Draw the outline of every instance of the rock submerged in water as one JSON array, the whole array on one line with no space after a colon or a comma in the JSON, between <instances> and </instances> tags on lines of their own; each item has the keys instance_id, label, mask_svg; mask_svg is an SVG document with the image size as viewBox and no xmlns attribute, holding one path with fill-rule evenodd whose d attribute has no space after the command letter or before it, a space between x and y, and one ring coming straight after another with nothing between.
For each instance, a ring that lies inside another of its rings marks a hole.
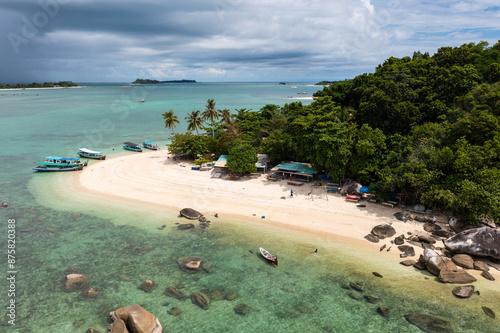
<instances>
[{"instance_id":1,"label":"rock submerged in water","mask_svg":"<svg viewBox=\"0 0 500 333\"><path fill-rule=\"evenodd\" d=\"M188 224L180 224L178 225L178 229L182 230L186 230L191 229L195 227L195 225L191 223L186 223Z\"/></svg>"},{"instance_id":2,"label":"rock submerged in water","mask_svg":"<svg viewBox=\"0 0 500 333\"><path fill-rule=\"evenodd\" d=\"M485 314L490 317L494 319L496 318L496 316L494 312L489 308L485 306L482 306L482 309Z\"/></svg>"},{"instance_id":3,"label":"rock submerged in water","mask_svg":"<svg viewBox=\"0 0 500 333\"><path fill-rule=\"evenodd\" d=\"M82 293L82 296L86 298L95 298L100 294L100 290L96 287L92 287L86 290Z\"/></svg>"},{"instance_id":4,"label":"rock submerged in water","mask_svg":"<svg viewBox=\"0 0 500 333\"><path fill-rule=\"evenodd\" d=\"M187 257L181 257L177 259L177 262L179 266L182 270L186 272L193 273L199 270L200 267L203 262L203 259L197 257L189 256Z\"/></svg>"},{"instance_id":5,"label":"rock submerged in water","mask_svg":"<svg viewBox=\"0 0 500 333\"><path fill-rule=\"evenodd\" d=\"M452 292L455 296L462 298L467 298L471 297L474 292L475 289L473 285L467 285L465 286L460 286L453 289Z\"/></svg>"},{"instance_id":6,"label":"rock submerged in water","mask_svg":"<svg viewBox=\"0 0 500 333\"><path fill-rule=\"evenodd\" d=\"M165 292L166 294L175 298L179 300L183 300L187 299L187 297L183 292L172 286L169 286Z\"/></svg>"},{"instance_id":7,"label":"rock submerged in water","mask_svg":"<svg viewBox=\"0 0 500 333\"><path fill-rule=\"evenodd\" d=\"M418 313L409 314L405 315L406 320L410 323L418 327L422 330L426 332L435 333L453 333L454 331L453 324L448 321L434 316L423 314Z\"/></svg>"},{"instance_id":8,"label":"rock submerged in water","mask_svg":"<svg viewBox=\"0 0 500 333\"><path fill-rule=\"evenodd\" d=\"M249 309L249 307L245 304L238 304L234 309L235 313L242 315L246 315L248 313Z\"/></svg>"},{"instance_id":9,"label":"rock submerged in water","mask_svg":"<svg viewBox=\"0 0 500 333\"><path fill-rule=\"evenodd\" d=\"M150 280L145 280L144 283L143 281L139 287L139 289L140 289L146 292L150 292L154 289L156 285L154 281Z\"/></svg>"},{"instance_id":10,"label":"rock submerged in water","mask_svg":"<svg viewBox=\"0 0 500 333\"><path fill-rule=\"evenodd\" d=\"M87 276L83 274L72 273L65 276L65 287L66 291L72 291L79 290L89 285L89 280Z\"/></svg>"},{"instance_id":11,"label":"rock submerged in water","mask_svg":"<svg viewBox=\"0 0 500 333\"><path fill-rule=\"evenodd\" d=\"M210 300L208 296L201 292L199 292L191 295L191 299L192 303L198 306L204 310L208 310L211 304Z\"/></svg>"},{"instance_id":12,"label":"rock submerged in water","mask_svg":"<svg viewBox=\"0 0 500 333\"><path fill-rule=\"evenodd\" d=\"M181 216L191 220L197 220L204 216L199 212L191 208L185 208L181 210L180 213Z\"/></svg>"},{"instance_id":13,"label":"rock submerged in water","mask_svg":"<svg viewBox=\"0 0 500 333\"><path fill-rule=\"evenodd\" d=\"M381 315L385 317L389 317L390 314L390 310L388 308L381 306L380 306L377 308L377 312Z\"/></svg>"},{"instance_id":14,"label":"rock submerged in water","mask_svg":"<svg viewBox=\"0 0 500 333\"><path fill-rule=\"evenodd\" d=\"M445 240L444 243L448 250L455 253L462 253L479 256L490 257L500 259L500 240L500 230L487 227L481 227L463 231Z\"/></svg>"}]
</instances>

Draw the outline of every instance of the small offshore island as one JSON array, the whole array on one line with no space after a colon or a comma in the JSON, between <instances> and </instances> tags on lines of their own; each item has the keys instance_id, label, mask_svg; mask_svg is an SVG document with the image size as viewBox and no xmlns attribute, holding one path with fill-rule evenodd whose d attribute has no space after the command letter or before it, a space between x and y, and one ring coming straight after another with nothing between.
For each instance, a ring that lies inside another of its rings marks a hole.
<instances>
[{"instance_id":1,"label":"small offshore island","mask_svg":"<svg viewBox=\"0 0 500 333\"><path fill-rule=\"evenodd\" d=\"M23 89L46 88L60 88L75 87L79 86L78 84L70 81L61 81L57 82L52 82L36 83L36 82L29 84L24 83L8 84L0 84L0 89Z\"/></svg>"},{"instance_id":2,"label":"small offshore island","mask_svg":"<svg viewBox=\"0 0 500 333\"><path fill-rule=\"evenodd\" d=\"M168 80L162 81L151 79L139 79L139 78L130 84L137 85L155 85L173 83L196 83L196 80L188 80L184 79L180 80Z\"/></svg>"}]
</instances>

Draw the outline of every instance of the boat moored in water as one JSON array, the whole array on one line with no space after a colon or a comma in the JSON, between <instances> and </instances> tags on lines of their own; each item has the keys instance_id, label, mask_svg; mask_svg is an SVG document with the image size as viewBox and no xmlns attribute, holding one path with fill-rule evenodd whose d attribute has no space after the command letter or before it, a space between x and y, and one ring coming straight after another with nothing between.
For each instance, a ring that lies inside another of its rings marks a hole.
<instances>
[{"instance_id":1,"label":"boat moored in water","mask_svg":"<svg viewBox=\"0 0 500 333\"><path fill-rule=\"evenodd\" d=\"M130 142L125 142L123 148L127 150L138 152L142 152L142 147L141 149L140 145Z\"/></svg>"},{"instance_id":2,"label":"boat moored in water","mask_svg":"<svg viewBox=\"0 0 500 333\"><path fill-rule=\"evenodd\" d=\"M143 140L143 147L148 149L155 150L159 150L159 148L157 144L149 140L145 140L144 142Z\"/></svg>"},{"instance_id":3,"label":"boat moored in water","mask_svg":"<svg viewBox=\"0 0 500 333\"><path fill-rule=\"evenodd\" d=\"M78 156L79 154L82 158L83 157L100 160L105 160L106 156L101 152L95 151L85 148L80 148L78 152Z\"/></svg>"},{"instance_id":4,"label":"boat moored in water","mask_svg":"<svg viewBox=\"0 0 500 333\"><path fill-rule=\"evenodd\" d=\"M278 265L278 261L277 256L273 255L269 252L261 247L259 247L260 252L265 259L271 262L276 265Z\"/></svg>"},{"instance_id":5,"label":"boat moored in water","mask_svg":"<svg viewBox=\"0 0 500 333\"><path fill-rule=\"evenodd\" d=\"M37 163L37 165L32 170L46 172L69 171L73 171L82 170L84 166L88 165L88 161L84 162L81 161L80 158L67 158L61 157L49 156L42 162Z\"/></svg>"}]
</instances>

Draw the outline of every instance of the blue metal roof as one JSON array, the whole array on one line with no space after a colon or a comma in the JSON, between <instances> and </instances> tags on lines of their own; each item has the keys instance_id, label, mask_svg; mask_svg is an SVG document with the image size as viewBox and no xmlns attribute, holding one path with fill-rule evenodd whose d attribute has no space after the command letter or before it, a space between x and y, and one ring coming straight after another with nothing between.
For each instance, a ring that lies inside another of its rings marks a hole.
<instances>
[{"instance_id":1,"label":"blue metal roof","mask_svg":"<svg viewBox=\"0 0 500 333\"><path fill-rule=\"evenodd\" d=\"M46 157L46 159L60 160L64 160L75 161L79 160L79 158L66 158L62 157L48 156L50 157Z\"/></svg>"}]
</instances>

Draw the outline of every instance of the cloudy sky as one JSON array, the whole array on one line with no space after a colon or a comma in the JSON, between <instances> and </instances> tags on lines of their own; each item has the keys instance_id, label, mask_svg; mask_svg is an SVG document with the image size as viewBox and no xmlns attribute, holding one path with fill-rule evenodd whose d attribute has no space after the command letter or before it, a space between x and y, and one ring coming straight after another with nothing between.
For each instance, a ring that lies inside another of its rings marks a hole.
<instances>
[{"instance_id":1,"label":"cloudy sky","mask_svg":"<svg viewBox=\"0 0 500 333\"><path fill-rule=\"evenodd\" d=\"M498 0L239 0L190 0L184 1L154 0L0 0L0 83L71 80L77 82L129 82L137 78L168 79L194 79L201 82L218 81L280 81L309 82L350 78L365 72L373 72L375 67L391 56L411 56L414 51L434 53L440 46L457 46L471 42L487 41L493 46L500 38L500 4Z\"/></svg>"}]
</instances>

